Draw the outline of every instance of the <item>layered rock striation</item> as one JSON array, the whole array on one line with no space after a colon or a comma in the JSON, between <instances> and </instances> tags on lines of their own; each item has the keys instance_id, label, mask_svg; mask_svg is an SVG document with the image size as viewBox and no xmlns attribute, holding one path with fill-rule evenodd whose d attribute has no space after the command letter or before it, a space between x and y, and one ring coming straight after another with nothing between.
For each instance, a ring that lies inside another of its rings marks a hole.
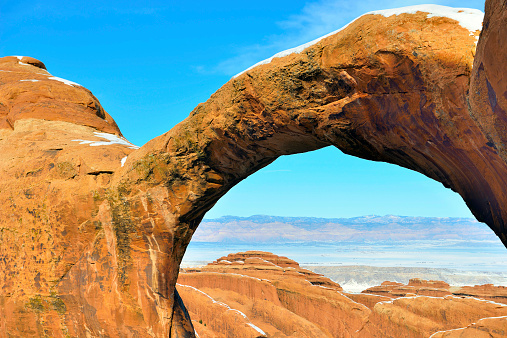
<instances>
[{"instance_id":1,"label":"layered rock striation","mask_svg":"<svg viewBox=\"0 0 507 338\"><path fill-rule=\"evenodd\" d=\"M416 278L410 280L407 285L400 283L387 281L378 286L366 289L362 293L375 294L393 298L399 297L416 296L418 295L443 297L448 295L472 297L488 300L507 305L507 287L501 286L496 286L489 284L470 286L452 286L442 281L429 281Z\"/></svg>"},{"instance_id":2,"label":"layered rock striation","mask_svg":"<svg viewBox=\"0 0 507 338\"><path fill-rule=\"evenodd\" d=\"M255 337L258 333L270 337L428 337L433 334L438 337L444 337L451 333L485 328L484 332L491 332L503 337L502 331L507 335L507 304L491 301L492 296L505 302L505 288L489 285L470 287L453 287L444 282L413 279L407 285L386 281L379 286L368 289L359 294L344 293L339 285L329 280L325 286L315 281L317 275L307 270L301 270L295 261L284 267L276 262L287 262L287 258L264 252L253 251L244 253L231 254L201 268L186 269L180 273L177 286L200 337Z\"/></svg>"},{"instance_id":3,"label":"layered rock striation","mask_svg":"<svg viewBox=\"0 0 507 338\"><path fill-rule=\"evenodd\" d=\"M297 262L265 252L251 251L229 255L201 268L186 269L179 274L177 288L183 299L193 320L193 324L200 336L209 336L203 324L207 324L207 330L218 336L226 336L229 332L232 323L236 321L238 310L243 316L243 325L237 325L235 337L251 337L250 332L253 324L263 336L283 336L316 337L351 336L355 331L359 330L370 311L366 306L352 301L336 291L341 291L341 287L327 278L300 267ZM210 301L218 307L219 311L210 310Z\"/></svg>"},{"instance_id":4,"label":"layered rock striation","mask_svg":"<svg viewBox=\"0 0 507 338\"><path fill-rule=\"evenodd\" d=\"M491 53L506 57L500 43L505 31L505 4L498 0L487 3L485 25L474 62L476 37L480 29L480 13L434 6L366 14L339 31L297 50L284 53L233 78L173 129L138 149L123 138L115 123L86 88L49 74L41 61L26 57L0 58L0 192L0 303L0 328L10 336L193 336L192 324L175 288L180 263L186 247L203 216L232 186L282 155L297 153L332 145L349 154L376 161L386 161L423 173L459 193L478 219L487 223L506 245L506 167L501 131L505 124L501 117L504 106L505 77ZM295 309L299 306L286 291L284 300ZM329 290L321 288L322 295L311 296L324 301ZM470 78L475 86L469 96ZM487 102L480 93L488 93Z\"/></svg>"}]
</instances>

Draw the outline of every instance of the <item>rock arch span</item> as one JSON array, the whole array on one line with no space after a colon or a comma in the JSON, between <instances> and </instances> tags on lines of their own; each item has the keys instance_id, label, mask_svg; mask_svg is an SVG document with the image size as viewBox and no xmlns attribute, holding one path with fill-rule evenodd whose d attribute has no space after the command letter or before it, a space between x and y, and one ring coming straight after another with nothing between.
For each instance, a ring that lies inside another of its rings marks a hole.
<instances>
[{"instance_id":1,"label":"rock arch span","mask_svg":"<svg viewBox=\"0 0 507 338\"><path fill-rule=\"evenodd\" d=\"M82 87L51 76L40 61L22 57L1 58L3 90L0 111L0 144L4 158L2 192L0 267L1 303L0 324L6 331L27 336L48 333L77 336L93 335L192 336L191 326L175 288L180 262L192 235L207 210L235 184L282 155L304 152L332 145L346 153L366 159L393 163L422 173L459 193L480 222L486 222L507 246L506 210L507 172L504 137L505 81L489 53L498 53L505 58L498 36L505 36L505 3L491 1L487 7L485 26L474 62L476 36L455 20L422 12L385 16L377 14L364 15L343 30L304 49L250 69L229 81L176 127L137 150L120 137L120 131L90 92Z\"/></svg>"}]
</instances>

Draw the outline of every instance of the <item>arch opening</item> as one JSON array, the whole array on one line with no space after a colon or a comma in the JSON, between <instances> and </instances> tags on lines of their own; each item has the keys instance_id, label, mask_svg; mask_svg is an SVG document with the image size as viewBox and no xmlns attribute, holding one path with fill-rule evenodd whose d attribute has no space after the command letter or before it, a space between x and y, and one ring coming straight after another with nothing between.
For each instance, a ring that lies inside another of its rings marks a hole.
<instances>
[{"instance_id":1,"label":"arch opening","mask_svg":"<svg viewBox=\"0 0 507 338\"><path fill-rule=\"evenodd\" d=\"M331 270L342 271L354 266L365 271L372 268L385 267L414 268L414 277L430 276L423 269L452 269L469 272L471 276L478 270L496 273L507 270L507 258L503 245L487 226L476 221L459 196L440 184L418 173L389 164L363 160L343 154L335 148L325 148L317 151L283 157L247 178L228 192L222 205L218 202L205 217L194 234L181 263L182 268L201 266L229 254L251 250L272 252L296 260L302 265L329 273L342 279L336 281L349 292L379 284L384 281L366 282L358 286L347 273L339 277ZM310 164L309 168L297 168L305 163ZM324 182L314 182L317 176ZM504 285L493 277L492 281ZM334 267L322 270L322 266ZM308 205L313 198L314 206ZM357 203L364 207L354 208ZM395 208L388 206L399 203ZM453 277L445 276L450 282ZM426 205L418 205L422 200ZM290 209L285 204L293 204ZM452 215L449 208L454 208Z\"/></svg>"},{"instance_id":2,"label":"arch opening","mask_svg":"<svg viewBox=\"0 0 507 338\"><path fill-rule=\"evenodd\" d=\"M360 18L341 32L323 39L303 52L289 55L251 69L228 82L204 103L196 107L189 117L167 133L151 141L129 157L124 168L114 178L112 186L122 193L124 185L136 187L125 191L125 198L144 201L151 214L164 215L164 221L150 219L156 226L173 228L168 246L170 257L157 263L157 271L170 271L171 278L158 282L169 287L162 293L167 296L176 283L177 271L190 240L207 211L234 186L281 156L311 151L333 145L345 153L364 159L390 163L419 172L460 194L476 219L487 224L507 246L507 211L502 206L507 204L506 188L507 167L503 156L487 133L470 113L467 100L473 53L462 53L475 41L468 31L455 23L445 25L445 29L433 31L425 39L446 41L448 35L457 36L455 49L446 49L445 56L436 45L425 49L424 57L412 51L420 49L420 39L410 40L389 33L390 27L405 27L407 32L425 32L426 14L415 14L414 20L405 20L400 16ZM357 40L357 32L364 32L363 25L368 26L368 33ZM371 39L379 35L386 39Z\"/></svg>"}]
</instances>

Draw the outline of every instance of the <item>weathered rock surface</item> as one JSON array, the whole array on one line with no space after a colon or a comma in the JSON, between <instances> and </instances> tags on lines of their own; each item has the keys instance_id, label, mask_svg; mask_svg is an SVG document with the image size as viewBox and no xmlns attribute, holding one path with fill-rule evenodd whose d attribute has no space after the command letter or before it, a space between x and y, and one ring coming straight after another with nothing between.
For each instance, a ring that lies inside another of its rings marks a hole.
<instances>
[{"instance_id":1,"label":"weathered rock surface","mask_svg":"<svg viewBox=\"0 0 507 338\"><path fill-rule=\"evenodd\" d=\"M249 321L269 336L320 337L349 336L361 328L370 311L367 307L353 301L337 292L342 287L328 279L305 269L301 269L296 261L269 253L257 251L249 251L235 254L231 254L201 268L187 269L180 273L177 287L193 319L193 324L200 336L207 336L206 332L202 331L201 321L208 325L208 330L212 330L216 336L226 336L230 327L229 320L221 316L217 317L215 311L210 311L209 299L213 300L222 309L218 314L232 308L232 313L239 311L244 314L247 326ZM246 333L234 333L234 337L252 337ZM205 297L195 289L205 293L209 298ZM335 316L328 316L331 312ZM233 318L238 317L234 313Z\"/></svg>"},{"instance_id":2,"label":"weathered rock surface","mask_svg":"<svg viewBox=\"0 0 507 338\"><path fill-rule=\"evenodd\" d=\"M258 278L267 278L272 279L276 276L280 275L285 277L290 275L293 279L302 279L309 282L313 285L317 285L336 290L341 291L342 289L339 285L328 278L309 270L301 268L297 262L286 257L275 255L271 253L259 251L248 251L228 255L217 260L199 269L187 269L184 271L193 272L197 271L204 272L231 273L234 271L238 274L244 274Z\"/></svg>"},{"instance_id":3,"label":"weathered rock surface","mask_svg":"<svg viewBox=\"0 0 507 338\"><path fill-rule=\"evenodd\" d=\"M485 103L495 112L504 106L505 74L490 56L489 45L499 49L497 55L506 55L501 43L505 10L496 11L493 1L486 6L486 26L479 44L483 50L472 70L476 31L471 32L452 19L420 11L388 16L369 14L357 19L345 29L308 47L304 51L273 59L234 78L193 111L187 119L168 132L137 150L121 137L118 128L89 91L80 86L51 76L40 61L24 57L0 58L0 207L0 326L7 336L193 336L191 323L175 289L179 266L187 245L206 211L235 184L282 155L307 151L333 145L347 153L367 159L390 162L423 173L459 193L480 222L484 220L507 245L505 221L507 217L507 169L503 148L504 120L493 118L487 106L482 112L480 98L467 96L471 71L480 89L489 83L494 92ZM309 310L298 306L288 291L279 296L293 312ZM316 304L337 291L320 288L321 293L309 296L308 303ZM479 74L478 60L482 60L485 72ZM276 288L284 289L283 280Z\"/></svg>"},{"instance_id":4,"label":"weathered rock surface","mask_svg":"<svg viewBox=\"0 0 507 338\"><path fill-rule=\"evenodd\" d=\"M468 338L466 337L475 338L492 338L507 337L507 316L502 317L484 318L477 321L477 323L473 323L468 326L463 328L443 331L440 331L432 335L431 338Z\"/></svg>"},{"instance_id":5,"label":"weathered rock surface","mask_svg":"<svg viewBox=\"0 0 507 338\"><path fill-rule=\"evenodd\" d=\"M188 269L180 274L177 286L200 337L224 337L231 335L237 337L253 337L250 323L254 325L268 337L427 337L433 334L448 334L447 330L468 331L485 327L499 336L500 329L507 333L507 321L492 320L498 317L507 319L507 304L489 301L492 290L504 290L493 285L470 287L453 287L444 282L413 279L408 285L392 282L385 282L380 286L366 290L360 294L342 293L339 286L333 288L331 282L325 288L311 283L301 283L309 273L298 269L296 262L290 262L290 267L273 269L274 262L286 262L286 258L263 252L252 251L245 253L231 254L201 268ZM481 290L488 298L483 298L473 291L467 296L455 296L448 290L465 290ZM237 315L238 311L243 314L243 320Z\"/></svg>"},{"instance_id":6,"label":"weathered rock surface","mask_svg":"<svg viewBox=\"0 0 507 338\"><path fill-rule=\"evenodd\" d=\"M386 281L379 286L366 289L362 293L379 295L392 298L421 295L426 296L442 297L448 295L472 297L483 299L505 304L507 305L507 287L501 286L495 286L491 284L457 287L459 286L453 286L441 281L429 281L416 278L410 280L407 285L400 283Z\"/></svg>"},{"instance_id":7,"label":"weathered rock surface","mask_svg":"<svg viewBox=\"0 0 507 338\"><path fill-rule=\"evenodd\" d=\"M447 296L441 297L413 296L411 297L402 297L387 301L376 303L373 308L368 322L358 334L359 337L428 337L436 332L452 330L473 325L481 319L491 317L505 317L507 313L507 305L492 302L474 298ZM507 322L500 322L489 328L493 331L499 326L507 331Z\"/></svg>"}]
</instances>

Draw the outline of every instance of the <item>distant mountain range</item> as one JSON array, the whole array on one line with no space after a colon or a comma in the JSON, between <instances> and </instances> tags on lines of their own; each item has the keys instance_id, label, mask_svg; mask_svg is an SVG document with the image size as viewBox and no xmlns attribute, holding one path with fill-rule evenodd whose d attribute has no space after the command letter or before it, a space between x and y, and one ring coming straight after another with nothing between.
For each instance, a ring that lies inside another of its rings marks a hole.
<instances>
[{"instance_id":1,"label":"distant mountain range","mask_svg":"<svg viewBox=\"0 0 507 338\"><path fill-rule=\"evenodd\" d=\"M261 215L247 217L225 216L215 219L207 219L203 220L193 237L192 241L201 242L322 242L347 241L400 241L423 240L488 240L497 241L498 239L488 226L471 218L451 218L397 216L393 215L379 216L374 215L349 218L284 217Z\"/></svg>"}]
</instances>

